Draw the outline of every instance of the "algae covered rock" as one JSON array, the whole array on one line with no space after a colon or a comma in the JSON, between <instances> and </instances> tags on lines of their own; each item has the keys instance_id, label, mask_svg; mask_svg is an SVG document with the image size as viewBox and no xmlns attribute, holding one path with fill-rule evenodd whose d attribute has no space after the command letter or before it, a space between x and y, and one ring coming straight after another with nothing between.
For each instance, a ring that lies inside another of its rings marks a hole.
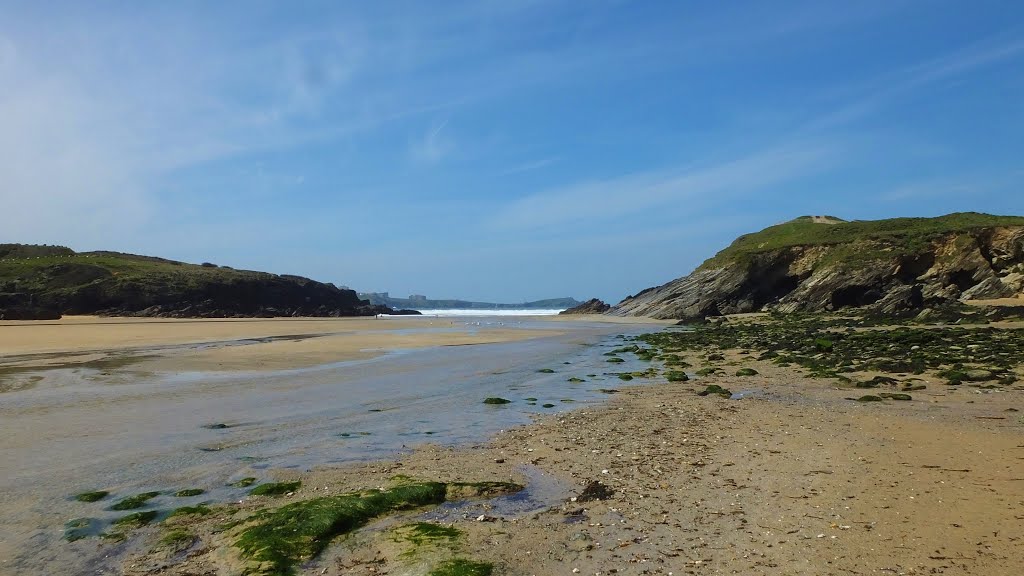
<instances>
[{"instance_id":1,"label":"algae covered rock","mask_svg":"<svg viewBox=\"0 0 1024 576\"><path fill-rule=\"evenodd\" d=\"M729 398L733 395L731 391L722 387L718 385L709 385L703 390L697 393L700 396L717 395L725 398Z\"/></svg>"}]
</instances>

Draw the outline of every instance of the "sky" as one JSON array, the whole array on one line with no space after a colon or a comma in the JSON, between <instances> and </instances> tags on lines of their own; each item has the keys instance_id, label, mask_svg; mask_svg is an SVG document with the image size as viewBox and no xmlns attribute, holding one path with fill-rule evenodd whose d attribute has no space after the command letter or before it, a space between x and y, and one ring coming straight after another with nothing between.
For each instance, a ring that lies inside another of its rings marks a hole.
<instances>
[{"instance_id":1,"label":"sky","mask_svg":"<svg viewBox=\"0 0 1024 576\"><path fill-rule=\"evenodd\" d=\"M366 291L511 302L566 296L614 301L686 274L736 237L807 213L854 219L939 215L961 210L1024 215L1024 2L973 0L754 1L494 0L426 2L0 2L0 242L61 244L81 251L103 249L301 275Z\"/></svg>"}]
</instances>

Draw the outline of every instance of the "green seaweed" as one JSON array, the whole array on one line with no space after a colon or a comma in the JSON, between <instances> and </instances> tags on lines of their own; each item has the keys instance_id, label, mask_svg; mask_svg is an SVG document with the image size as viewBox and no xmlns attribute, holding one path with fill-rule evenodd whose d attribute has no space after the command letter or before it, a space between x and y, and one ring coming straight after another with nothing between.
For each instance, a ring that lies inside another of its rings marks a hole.
<instances>
[{"instance_id":1,"label":"green seaweed","mask_svg":"<svg viewBox=\"0 0 1024 576\"><path fill-rule=\"evenodd\" d=\"M740 368L735 374L736 376L741 377L752 376L760 374L758 371L752 368Z\"/></svg>"},{"instance_id":2,"label":"green seaweed","mask_svg":"<svg viewBox=\"0 0 1024 576\"><path fill-rule=\"evenodd\" d=\"M551 408L555 407L555 405L550 403L546 403L541 406L544 408Z\"/></svg>"},{"instance_id":3,"label":"green seaweed","mask_svg":"<svg viewBox=\"0 0 1024 576\"><path fill-rule=\"evenodd\" d=\"M301 485L301 481L295 481L291 482L281 482L261 484L250 490L249 494L257 496L275 496L295 492Z\"/></svg>"},{"instance_id":4,"label":"green seaweed","mask_svg":"<svg viewBox=\"0 0 1024 576\"><path fill-rule=\"evenodd\" d=\"M110 507L110 510L120 511L140 508L146 505L148 501L160 495L160 492L148 492L125 498L117 502Z\"/></svg>"},{"instance_id":5,"label":"green seaweed","mask_svg":"<svg viewBox=\"0 0 1024 576\"><path fill-rule=\"evenodd\" d=\"M64 525L64 531L63 536L66 541L73 542L87 537L99 535L102 524L98 519L92 518L77 518L69 521Z\"/></svg>"},{"instance_id":6,"label":"green seaweed","mask_svg":"<svg viewBox=\"0 0 1024 576\"><path fill-rule=\"evenodd\" d=\"M243 557L258 563L257 573L274 576L291 574L294 566L302 560L314 557L326 547L332 538L355 530L374 518L394 511L444 503L448 486L442 483L426 482L398 486L388 490L320 497L293 503L277 509L260 512L253 516L251 525L241 531L235 543Z\"/></svg>"},{"instance_id":7,"label":"green seaweed","mask_svg":"<svg viewBox=\"0 0 1024 576\"><path fill-rule=\"evenodd\" d=\"M731 391L722 387L718 385L709 385L702 391L698 392L698 396L702 396L717 395L725 398L729 398L733 395Z\"/></svg>"},{"instance_id":8,"label":"green seaweed","mask_svg":"<svg viewBox=\"0 0 1024 576\"><path fill-rule=\"evenodd\" d=\"M186 489L175 492L173 495L180 498L185 497L190 497L200 495L205 493L205 490L196 488L191 489Z\"/></svg>"},{"instance_id":9,"label":"green seaweed","mask_svg":"<svg viewBox=\"0 0 1024 576\"><path fill-rule=\"evenodd\" d=\"M625 360L621 358L617 357L611 357L606 360L607 362L612 363L623 363Z\"/></svg>"},{"instance_id":10,"label":"green seaweed","mask_svg":"<svg viewBox=\"0 0 1024 576\"><path fill-rule=\"evenodd\" d=\"M160 544L174 548L185 548L192 544L196 539L195 535L187 530L179 528L177 528L167 532L160 540Z\"/></svg>"},{"instance_id":11,"label":"green seaweed","mask_svg":"<svg viewBox=\"0 0 1024 576\"><path fill-rule=\"evenodd\" d=\"M484 562L478 562L462 558L455 558L442 563L430 572L427 576L491 576L493 572L493 564Z\"/></svg>"},{"instance_id":12,"label":"green seaweed","mask_svg":"<svg viewBox=\"0 0 1024 576\"><path fill-rule=\"evenodd\" d=\"M543 373L548 374L556 372L552 369L548 368L543 368L536 371L539 373Z\"/></svg>"},{"instance_id":13,"label":"green seaweed","mask_svg":"<svg viewBox=\"0 0 1024 576\"><path fill-rule=\"evenodd\" d=\"M95 491L85 492L75 495L74 499L78 501L92 503L100 500L104 498L109 495L108 491L99 490L101 491Z\"/></svg>"},{"instance_id":14,"label":"green seaweed","mask_svg":"<svg viewBox=\"0 0 1024 576\"><path fill-rule=\"evenodd\" d=\"M146 511L136 512L114 520L112 524L116 526L130 528L136 528L151 523L158 515L160 511L152 510L150 511Z\"/></svg>"},{"instance_id":15,"label":"green seaweed","mask_svg":"<svg viewBox=\"0 0 1024 576\"><path fill-rule=\"evenodd\" d=\"M201 504L194 506L185 506L174 509L169 515L168 518L179 516L192 515L210 515L213 511L205 504Z\"/></svg>"},{"instance_id":16,"label":"green seaweed","mask_svg":"<svg viewBox=\"0 0 1024 576\"><path fill-rule=\"evenodd\" d=\"M585 380L581 378L576 377L572 377L567 380L567 381L571 383L580 383L585 382Z\"/></svg>"},{"instance_id":17,"label":"green seaweed","mask_svg":"<svg viewBox=\"0 0 1024 576\"><path fill-rule=\"evenodd\" d=\"M446 526L429 522L418 522L400 527L398 531L401 539L408 541L417 546L421 546L425 544L431 544L440 542L445 543L450 543L456 541L462 536L462 532L458 529L452 526Z\"/></svg>"},{"instance_id":18,"label":"green seaweed","mask_svg":"<svg viewBox=\"0 0 1024 576\"><path fill-rule=\"evenodd\" d=\"M482 482L455 482L447 484L446 499L453 500L495 496L515 493L521 491L524 487L521 485L509 482L491 481L486 481Z\"/></svg>"},{"instance_id":19,"label":"green seaweed","mask_svg":"<svg viewBox=\"0 0 1024 576\"><path fill-rule=\"evenodd\" d=\"M496 405L502 405L511 403L512 401L504 398L498 397L489 397L483 400L483 404Z\"/></svg>"},{"instance_id":20,"label":"green seaweed","mask_svg":"<svg viewBox=\"0 0 1024 576\"><path fill-rule=\"evenodd\" d=\"M879 396L883 398L888 399L899 401L908 401L912 400L912 396L908 394L898 393L880 393Z\"/></svg>"},{"instance_id":21,"label":"green seaweed","mask_svg":"<svg viewBox=\"0 0 1024 576\"><path fill-rule=\"evenodd\" d=\"M229 484L230 487L241 488L249 487L257 481L257 478L253 477L247 477L239 480L233 483Z\"/></svg>"},{"instance_id":22,"label":"green seaweed","mask_svg":"<svg viewBox=\"0 0 1024 576\"><path fill-rule=\"evenodd\" d=\"M685 372L681 371L669 371L665 373L666 379L670 382L684 382L689 380L688 376Z\"/></svg>"}]
</instances>

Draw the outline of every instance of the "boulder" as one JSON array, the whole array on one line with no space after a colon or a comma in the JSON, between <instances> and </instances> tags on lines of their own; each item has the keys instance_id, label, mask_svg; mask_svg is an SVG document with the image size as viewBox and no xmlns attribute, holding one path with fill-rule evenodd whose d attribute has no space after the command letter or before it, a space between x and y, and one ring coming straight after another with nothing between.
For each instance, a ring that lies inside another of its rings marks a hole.
<instances>
[{"instance_id":1,"label":"boulder","mask_svg":"<svg viewBox=\"0 0 1024 576\"><path fill-rule=\"evenodd\" d=\"M611 307L610 305L596 298L593 298L579 305L560 312L560 314L567 315L594 314L602 314L608 311Z\"/></svg>"}]
</instances>

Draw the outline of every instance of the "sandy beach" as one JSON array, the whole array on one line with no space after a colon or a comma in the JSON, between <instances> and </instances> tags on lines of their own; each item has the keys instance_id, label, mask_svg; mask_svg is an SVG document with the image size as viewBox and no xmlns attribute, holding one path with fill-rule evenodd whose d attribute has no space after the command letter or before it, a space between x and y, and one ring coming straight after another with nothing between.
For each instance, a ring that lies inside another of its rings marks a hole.
<instances>
[{"instance_id":1,"label":"sandy beach","mask_svg":"<svg viewBox=\"0 0 1024 576\"><path fill-rule=\"evenodd\" d=\"M280 476L285 480L302 480L303 488L271 505L386 485L397 475L441 481L527 481L523 469L555 479L557 496L529 514L507 517L485 506L437 518L461 532L457 553L494 562L497 574L956 574L1016 575L1024 561L1024 464L1024 427L1005 416L1007 398L984 394L961 399L938 391L916 405L859 406L844 399L846 392L763 362L757 379L715 378L715 383L752 392L740 401L697 396L692 382L621 389L606 406L540 418L534 424L499 434L492 442L466 449L424 446L404 459ZM410 574L439 554L421 550L411 561L389 532L403 520L392 520L347 538L301 572L309 574ZM168 551L136 556L129 574L222 574L227 566L214 548L197 547L181 564L167 566ZM211 528L224 519L266 505L265 499L252 498L211 519L186 524L206 542L219 542ZM608 500L575 502L590 481L600 481L614 492ZM407 513L406 523L421 516Z\"/></svg>"},{"instance_id":2,"label":"sandy beach","mask_svg":"<svg viewBox=\"0 0 1024 576\"><path fill-rule=\"evenodd\" d=\"M140 357L139 370L259 370L297 368L347 360L371 358L388 349L481 344L539 337L552 333L539 330L504 329L505 322L491 322L483 326L469 325L442 318L416 317L360 318L181 319L110 318L73 315L54 322L0 322L0 367L24 367L82 363L113 358Z\"/></svg>"},{"instance_id":3,"label":"sandy beach","mask_svg":"<svg viewBox=\"0 0 1024 576\"><path fill-rule=\"evenodd\" d=\"M322 553L297 568L299 574L429 574L453 558L479 560L499 575L612 574L1018 574L1024 557L1024 407L1020 389L952 388L927 375L913 402L851 403L850 388L732 350L723 364L756 368L757 376L741 377L716 372L688 382L668 382L642 360L608 364L608 353L623 343L619 331L660 331L658 324L597 323L588 318L532 320L517 326L419 318L395 319L162 322L74 318L55 324L0 326L0 338L19 352L5 357L12 377L53 373L35 387L8 392L5 491L4 574L79 573L214 575L259 571L233 544L247 521L292 503L394 486L396 482L514 482L526 487L521 493L392 513L332 542ZM136 530L122 542L90 537L67 543L53 537L70 518L112 518L110 498L94 504L65 501L74 492L103 488L120 497L150 489L161 493L145 511L211 503L205 514L177 516ZM252 496L233 483L245 477L302 483L279 496ZM447 531L441 540L408 536L424 520ZM97 367L91 359L41 368L63 356L129 361ZM732 399L695 394L711 383L739 393ZM206 493L178 501L169 492L193 485ZM481 406L484 396L507 396L507 406ZM594 482L608 493L588 500ZM630 383L617 377L621 369L639 376ZM35 522L49 530L19 532ZM208 430L210 422L225 422L223 430ZM698 364L707 352L686 359Z\"/></svg>"}]
</instances>

